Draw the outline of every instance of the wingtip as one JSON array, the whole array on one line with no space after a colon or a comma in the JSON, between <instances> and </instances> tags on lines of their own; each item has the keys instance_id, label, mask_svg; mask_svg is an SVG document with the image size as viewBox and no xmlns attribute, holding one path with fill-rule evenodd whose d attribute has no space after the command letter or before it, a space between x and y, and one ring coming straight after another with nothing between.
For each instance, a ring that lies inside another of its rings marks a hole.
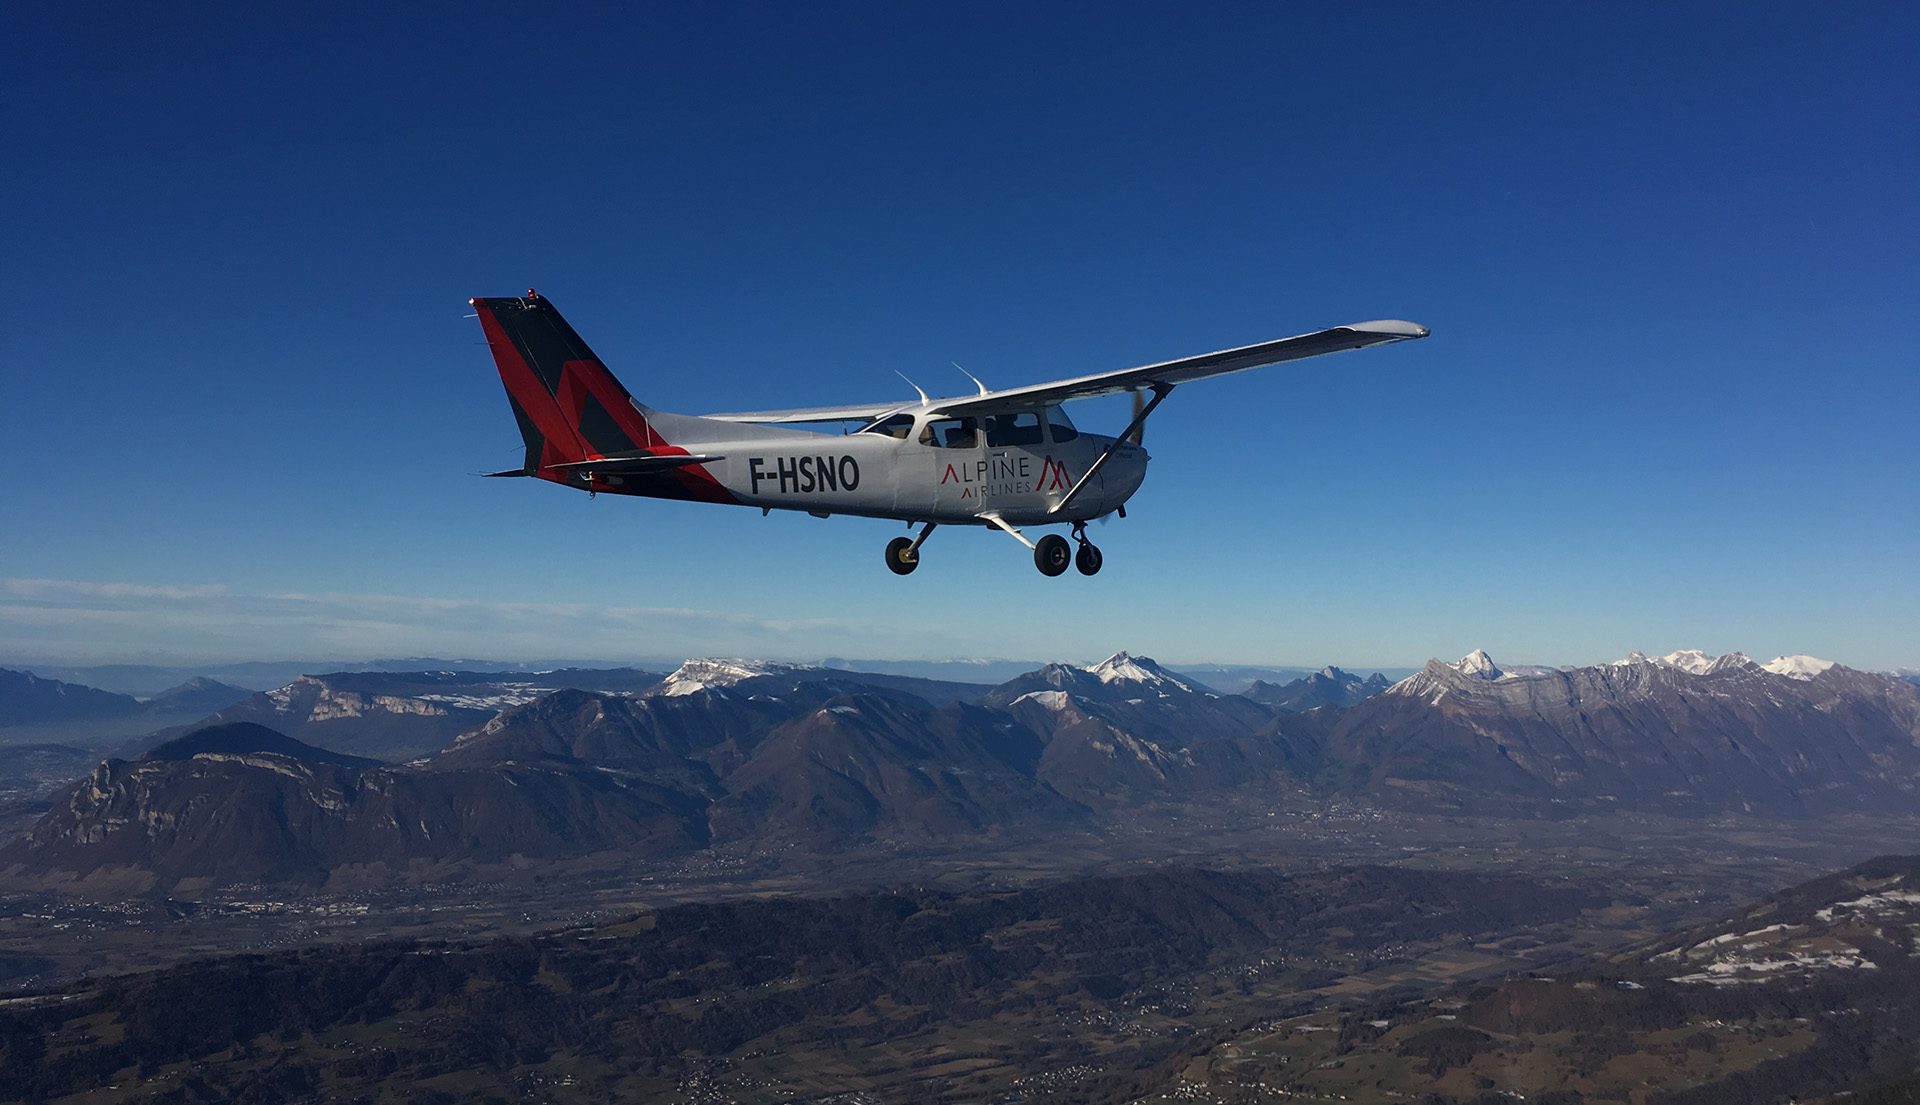
<instances>
[{"instance_id":1,"label":"wingtip","mask_svg":"<svg viewBox=\"0 0 1920 1105\"><path fill-rule=\"evenodd\" d=\"M1430 328L1409 321L1388 319L1364 322L1349 325L1345 328L1359 332L1372 333L1410 339L1424 338L1430 335Z\"/></svg>"}]
</instances>

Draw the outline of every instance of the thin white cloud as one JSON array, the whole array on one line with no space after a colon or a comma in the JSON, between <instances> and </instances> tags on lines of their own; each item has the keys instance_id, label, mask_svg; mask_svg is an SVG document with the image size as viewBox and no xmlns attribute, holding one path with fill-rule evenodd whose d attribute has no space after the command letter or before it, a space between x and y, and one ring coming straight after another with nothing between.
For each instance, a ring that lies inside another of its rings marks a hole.
<instances>
[{"instance_id":1,"label":"thin white cloud","mask_svg":"<svg viewBox=\"0 0 1920 1105\"><path fill-rule=\"evenodd\" d=\"M0 579L0 594L26 599L35 599L53 602L63 600L108 600L151 599L193 601L227 595L227 588L219 585L185 586L158 586L120 582L99 582L22 578Z\"/></svg>"},{"instance_id":2,"label":"thin white cloud","mask_svg":"<svg viewBox=\"0 0 1920 1105\"><path fill-rule=\"evenodd\" d=\"M166 656L201 662L287 657L359 659L404 655L443 655L509 659L558 656L619 658L703 654L817 657L858 645L884 648L899 643L900 627L863 618L768 618L750 612L669 607L604 607L591 604L484 600L422 596L340 593L237 593L225 587L34 579L0 579L0 654L14 658L87 664Z\"/></svg>"}]
</instances>

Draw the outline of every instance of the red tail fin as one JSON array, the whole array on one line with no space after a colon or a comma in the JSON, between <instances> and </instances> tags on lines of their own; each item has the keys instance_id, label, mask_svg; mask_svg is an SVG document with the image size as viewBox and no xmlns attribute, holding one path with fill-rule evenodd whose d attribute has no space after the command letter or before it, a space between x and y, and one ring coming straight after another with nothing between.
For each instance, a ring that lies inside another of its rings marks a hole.
<instances>
[{"instance_id":1,"label":"red tail fin","mask_svg":"<svg viewBox=\"0 0 1920 1105\"><path fill-rule=\"evenodd\" d=\"M686 451L663 440L628 392L547 300L531 292L523 298L477 298L470 300L479 317L527 448L522 473L578 487L662 497L738 502L707 473L694 464L638 478L632 473L597 484L579 462L601 458L686 455Z\"/></svg>"}]
</instances>

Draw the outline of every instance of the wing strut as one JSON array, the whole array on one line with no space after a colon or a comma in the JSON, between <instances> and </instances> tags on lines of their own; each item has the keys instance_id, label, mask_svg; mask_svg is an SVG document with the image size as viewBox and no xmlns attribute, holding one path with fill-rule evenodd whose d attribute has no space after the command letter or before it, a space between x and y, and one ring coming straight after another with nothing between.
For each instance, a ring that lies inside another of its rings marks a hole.
<instances>
[{"instance_id":1,"label":"wing strut","mask_svg":"<svg viewBox=\"0 0 1920 1105\"><path fill-rule=\"evenodd\" d=\"M985 521L1007 533L1030 549L1035 548L1035 544L1023 535L1022 531L1008 523L996 510L979 516Z\"/></svg>"},{"instance_id":2,"label":"wing strut","mask_svg":"<svg viewBox=\"0 0 1920 1105\"><path fill-rule=\"evenodd\" d=\"M1142 428L1146 419L1175 386L1171 384L1154 384L1154 398L1138 411L1126 429L1114 439L1061 500L1049 510L1050 514L1062 512L1092 479L1117 449Z\"/></svg>"}]
</instances>

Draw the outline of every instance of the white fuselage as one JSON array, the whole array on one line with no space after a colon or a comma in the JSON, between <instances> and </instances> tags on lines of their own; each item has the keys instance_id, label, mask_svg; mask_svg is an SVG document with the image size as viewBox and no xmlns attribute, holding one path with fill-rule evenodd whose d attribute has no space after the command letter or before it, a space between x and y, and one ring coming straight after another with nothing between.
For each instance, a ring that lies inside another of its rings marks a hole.
<instances>
[{"instance_id":1,"label":"white fuselage","mask_svg":"<svg viewBox=\"0 0 1920 1105\"><path fill-rule=\"evenodd\" d=\"M1065 510L1053 512L1114 439L1050 426L1039 432L1029 428L1020 436L1039 439L996 444L991 431L979 425L949 446L923 414L900 437L883 432L826 433L719 421L647 410L646 415L664 436L690 453L720 457L701 466L744 505L825 514L846 514L945 524L986 523L992 516L1011 526L1074 522L1102 516L1123 505L1142 483L1149 458L1144 448L1123 442Z\"/></svg>"}]
</instances>

